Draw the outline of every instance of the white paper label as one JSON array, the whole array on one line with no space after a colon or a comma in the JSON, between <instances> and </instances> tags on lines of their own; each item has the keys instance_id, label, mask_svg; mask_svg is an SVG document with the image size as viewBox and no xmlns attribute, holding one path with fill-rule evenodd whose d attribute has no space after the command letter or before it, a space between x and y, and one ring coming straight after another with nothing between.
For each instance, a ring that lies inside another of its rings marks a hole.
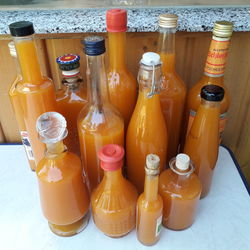
<instances>
[{"instance_id":1,"label":"white paper label","mask_svg":"<svg viewBox=\"0 0 250 250\"><path fill-rule=\"evenodd\" d=\"M156 237L160 234L162 227L162 216L161 216L157 219L156 224L156 232L155 233Z\"/></svg>"}]
</instances>

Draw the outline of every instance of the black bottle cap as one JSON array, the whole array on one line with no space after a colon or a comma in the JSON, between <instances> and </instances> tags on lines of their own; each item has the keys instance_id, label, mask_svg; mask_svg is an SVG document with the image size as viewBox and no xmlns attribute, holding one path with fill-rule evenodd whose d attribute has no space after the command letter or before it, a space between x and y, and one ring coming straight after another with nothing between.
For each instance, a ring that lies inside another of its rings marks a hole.
<instances>
[{"instance_id":1,"label":"black bottle cap","mask_svg":"<svg viewBox=\"0 0 250 250\"><path fill-rule=\"evenodd\" d=\"M16 37L20 37L27 36L31 35L35 33L33 25L33 23L28 21L18 21L20 22L15 22L10 24L9 27L10 32L12 36Z\"/></svg>"},{"instance_id":2,"label":"black bottle cap","mask_svg":"<svg viewBox=\"0 0 250 250\"><path fill-rule=\"evenodd\" d=\"M215 85L205 85L201 90L201 94L200 92L201 98L202 98L208 101L210 101L219 102L223 100L224 96L224 89L222 87Z\"/></svg>"},{"instance_id":3,"label":"black bottle cap","mask_svg":"<svg viewBox=\"0 0 250 250\"><path fill-rule=\"evenodd\" d=\"M84 45L85 54L91 56L95 56L100 55L104 53L105 53L106 49L105 48L105 41L103 37L99 36L89 36L85 38L84 39L82 42Z\"/></svg>"},{"instance_id":4,"label":"black bottle cap","mask_svg":"<svg viewBox=\"0 0 250 250\"><path fill-rule=\"evenodd\" d=\"M71 54L66 54L62 56L61 56L56 59L57 64L58 62L59 68L63 71L70 71L79 68L80 64L79 59L80 61L80 57L79 55Z\"/></svg>"}]
</instances>

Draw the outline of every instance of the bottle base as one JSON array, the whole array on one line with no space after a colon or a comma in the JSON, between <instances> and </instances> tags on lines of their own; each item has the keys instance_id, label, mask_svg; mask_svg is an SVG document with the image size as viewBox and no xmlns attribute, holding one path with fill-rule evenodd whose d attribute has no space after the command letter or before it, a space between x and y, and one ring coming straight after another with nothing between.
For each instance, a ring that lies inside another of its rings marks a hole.
<instances>
[{"instance_id":1,"label":"bottle base","mask_svg":"<svg viewBox=\"0 0 250 250\"><path fill-rule=\"evenodd\" d=\"M115 234L111 235L113 234L109 234L103 233L107 236L113 238L121 238L129 234L134 228L132 228L132 229L125 233L114 235Z\"/></svg>"}]
</instances>

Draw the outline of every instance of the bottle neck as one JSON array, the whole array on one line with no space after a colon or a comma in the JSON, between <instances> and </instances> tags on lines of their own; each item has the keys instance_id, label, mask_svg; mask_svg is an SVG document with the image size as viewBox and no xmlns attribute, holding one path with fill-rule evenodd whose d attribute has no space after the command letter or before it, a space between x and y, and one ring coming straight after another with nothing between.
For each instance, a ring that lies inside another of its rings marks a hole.
<instances>
[{"instance_id":1,"label":"bottle neck","mask_svg":"<svg viewBox=\"0 0 250 250\"><path fill-rule=\"evenodd\" d=\"M145 199L148 201L153 201L157 200L158 196L158 175L148 175L146 174L145 178L144 191Z\"/></svg>"},{"instance_id":2,"label":"bottle neck","mask_svg":"<svg viewBox=\"0 0 250 250\"><path fill-rule=\"evenodd\" d=\"M160 54L162 62L163 63L162 68L163 74L169 73L175 71L175 38L176 28L166 28L160 27L159 30L160 36L159 34L159 39L158 50Z\"/></svg>"},{"instance_id":3,"label":"bottle neck","mask_svg":"<svg viewBox=\"0 0 250 250\"><path fill-rule=\"evenodd\" d=\"M112 71L120 69L124 69L126 68L125 61L125 49L126 37L126 33L124 32L108 32L109 48L109 56L110 70Z\"/></svg>"},{"instance_id":4,"label":"bottle neck","mask_svg":"<svg viewBox=\"0 0 250 250\"><path fill-rule=\"evenodd\" d=\"M80 75L75 75L77 76L69 76L67 77L63 76L62 80L62 84L69 90L73 92L75 92L79 90L82 83L82 79Z\"/></svg>"},{"instance_id":5,"label":"bottle neck","mask_svg":"<svg viewBox=\"0 0 250 250\"><path fill-rule=\"evenodd\" d=\"M201 99L201 106L205 108L211 108L220 109L220 104L221 102L208 101L202 98Z\"/></svg>"},{"instance_id":6,"label":"bottle neck","mask_svg":"<svg viewBox=\"0 0 250 250\"><path fill-rule=\"evenodd\" d=\"M40 67L36 50L35 41L34 43L33 34L32 36L22 37L14 37L14 40L20 68L23 80L23 82L33 84L41 84L43 81Z\"/></svg>"},{"instance_id":7,"label":"bottle neck","mask_svg":"<svg viewBox=\"0 0 250 250\"><path fill-rule=\"evenodd\" d=\"M46 153L46 157L51 158L55 157L60 154L66 151L67 149L63 142L63 140L60 141L55 143L46 143L46 149L47 147Z\"/></svg>"},{"instance_id":8,"label":"bottle neck","mask_svg":"<svg viewBox=\"0 0 250 250\"><path fill-rule=\"evenodd\" d=\"M104 175L106 179L106 184L109 185L117 185L117 183L120 183L122 175L121 168L117 169L119 170L111 171L104 171Z\"/></svg>"}]
</instances>

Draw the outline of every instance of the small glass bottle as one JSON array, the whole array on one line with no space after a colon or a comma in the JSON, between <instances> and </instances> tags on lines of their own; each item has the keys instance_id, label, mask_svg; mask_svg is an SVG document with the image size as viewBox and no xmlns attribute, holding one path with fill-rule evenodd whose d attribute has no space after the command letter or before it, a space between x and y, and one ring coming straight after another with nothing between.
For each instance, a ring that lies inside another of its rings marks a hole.
<instances>
[{"instance_id":1,"label":"small glass bottle","mask_svg":"<svg viewBox=\"0 0 250 250\"><path fill-rule=\"evenodd\" d=\"M72 54L67 54L57 58L56 60L62 73L62 88L56 92L56 99L58 106L58 111L66 118L68 130L68 135L66 139L65 138L65 143L69 151L75 153L80 157L80 149L78 133L77 128L77 118L81 110L87 102L87 88L83 85L83 81L79 71L80 63L80 56Z\"/></svg>"},{"instance_id":2,"label":"small glass bottle","mask_svg":"<svg viewBox=\"0 0 250 250\"><path fill-rule=\"evenodd\" d=\"M202 185L202 191L201 198L205 197L208 193L210 189L214 169L217 161L219 148L219 140L220 136L219 131L219 124L221 104L224 96L224 89L216 85L210 85L203 86L200 93L201 99L201 103L198 110L186 139L186 142L184 148L184 153L188 154L194 163L196 168L195 171L201 181Z\"/></svg>"},{"instance_id":3,"label":"small glass bottle","mask_svg":"<svg viewBox=\"0 0 250 250\"><path fill-rule=\"evenodd\" d=\"M78 126L79 138L81 150L81 154L83 165L87 174L90 186L90 190L92 190L101 182L103 175L103 170L100 168L98 158L98 153L102 146L109 144L117 144L123 147L124 143L124 123L122 118L118 111L110 104L107 86L107 81L104 61L105 45L105 41L103 37L97 36L91 36L85 38L83 42L87 61L87 66L86 75L87 73L88 103L81 111L78 117Z\"/></svg>"},{"instance_id":4,"label":"small glass bottle","mask_svg":"<svg viewBox=\"0 0 250 250\"><path fill-rule=\"evenodd\" d=\"M137 234L137 238L142 244L147 245L152 245L156 243L160 237L161 228L162 224L163 202L161 197L158 193L158 186L159 168L160 158L156 155L150 153L146 158L145 174L146 173L144 188L144 193L141 194L137 202L137 217L136 224Z\"/></svg>"},{"instance_id":5,"label":"small glass bottle","mask_svg":"<svg viewBox=\"0 0 250 250\"><path fill-rule=\"evenodd\" d=\"M96 225L102 232L108 236L116 238L121 237L127 234L135 227L136 219L136 205L138 194L135 187L127 180L123 177L121 169L123 165L124 150L120 145L110 144L103 147L99 152L100 165L104 172L104 176L101 182L96 189L92 192L91 199L93 218Z\"/></svg>"},{"instance_id":6,"label":"small glass bottle","mask_svg":"<svg viewBox=\"0 0 250 250\"><path fill-rule=\"evenodd\" d=\"M80 159L77 155L67 151L67 147L64 145L63 140L67 135L66 120L62 115L56 112L48 112L43 114L38 118L36 126L41 141L46 144L46 151L43 159L39 163L36 169L38 180L42 210L44 215L48 221L51 231L60 236L70 236L81 232L87 225L89 218L89 210L90 200L86 182L83 176L81 163Z\"/></svg>"},{"instance_id":7,"label":"small glass bottle","mask_svg":"<svg viewBox=\"0 0 250 250\"><path fill-rule=\"evenodd\" d=\"M159 192L163 200L163 225L168 228L174 230L182 230L187 228L191 226L194 221L201 192L201 184L199 179L194 172L194 167L190 160L189 156L185 154L178 154L176 158L171 159L169 163L170 168L161 173L159 180Z\"/></svg>"}]
</instances>

